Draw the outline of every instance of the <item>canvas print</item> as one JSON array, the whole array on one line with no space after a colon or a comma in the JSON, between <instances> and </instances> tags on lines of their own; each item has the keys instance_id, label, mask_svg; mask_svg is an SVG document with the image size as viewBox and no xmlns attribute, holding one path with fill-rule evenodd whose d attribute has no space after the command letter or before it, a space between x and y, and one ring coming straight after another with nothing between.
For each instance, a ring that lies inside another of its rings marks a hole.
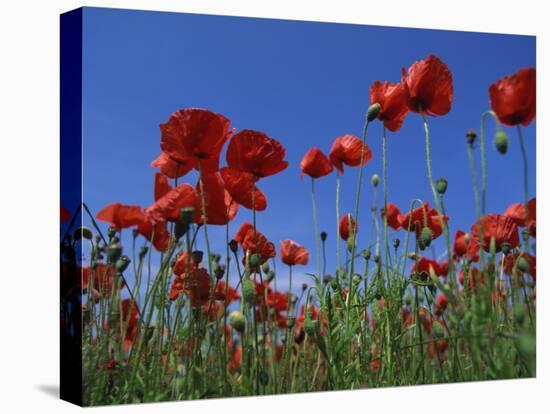
<instances>
[{"instance_id":1,"label":"canvas print","mask_svg":"<svg viewBox=\"0 0 550 414\"><path fill-rule=\"evenodd\" d=\"M534 377L536 373L536 38L529 36L94 8L83 8L61 15L61 282L60 286L61 392L64 399L87 406L296 393Z\"/></svg>"}]
</instances>

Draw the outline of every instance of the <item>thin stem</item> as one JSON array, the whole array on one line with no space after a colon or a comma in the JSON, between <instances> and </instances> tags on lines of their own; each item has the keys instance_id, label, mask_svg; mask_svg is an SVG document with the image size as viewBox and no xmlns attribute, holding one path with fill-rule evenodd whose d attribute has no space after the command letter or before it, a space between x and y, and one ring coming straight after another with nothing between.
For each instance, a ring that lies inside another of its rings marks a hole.
<instances>
[{"instance_id":1,"label":"thin stem","mask_svg":"<svg viewBox=\"0 0 550 414\"><path fill-rule=\"evenodd\" d=\"M316 203L315 190L315 179L311 178L312 203L313 211L314 226L315 236L316 251L317 257L318 273L318 277L321 278L321 250L319 236L319 231L317 217Z\"/></svg>"},{"instance_id":2,"label":"thin stem","mask_svg":"<svg viewBox=\"0 0 550 414\"><path fill-rule=\"evenodd\" d=\"M475 167L473 156L473 149L471 144L468 144L467 150L470 169L471 175L472 175L473 185L475 204L476 214L476 218L479 219L481 215L479 201L479 188L478 179Z\"/></svg>"},{"instance_id":3,"label":"thin stem","mask_svg":"<svg viewBox=\"0 0 550 414\"><path fill-rule=\"evenodd\" d=\"M518 134L523 163L523 168L524 190L524 200L526 212L526 219L527 221L528 211L527 209L529 193L528 188L528 160L526 151L524 143L523 135L521 126L518 123L517 128Z\"/></svg>"},{"instance_id":4,"label":"thin stem","mask_svg":"<svg viewBox=\"0 0 550 414\"><path fill-rule=\"evenodd\" d=\"M340 219L339 203L340 191L340 176L338 172L336 174L336 227L337 259L337 264L336 277L339 282L339 276L341 260L340 246L341 242L340 237L340 231L339 227Z\"/></svg>"},{"instance_id":5,"label":"thin stem","mask_svg":"<svg viewBox=\"0 0 550 414\"><path fill-rule=\"evenodd\" d=\"M203 180L203 173L200 158L198 162L199 176L199 182L200 192L202 211L202 218L204 230L204 234L207 253L207 257L208 263L209 274L212 275L212 267L211 260L210 247L207 229L207 216L206 207L205 194Z\"/></svg>"}]
</instances>

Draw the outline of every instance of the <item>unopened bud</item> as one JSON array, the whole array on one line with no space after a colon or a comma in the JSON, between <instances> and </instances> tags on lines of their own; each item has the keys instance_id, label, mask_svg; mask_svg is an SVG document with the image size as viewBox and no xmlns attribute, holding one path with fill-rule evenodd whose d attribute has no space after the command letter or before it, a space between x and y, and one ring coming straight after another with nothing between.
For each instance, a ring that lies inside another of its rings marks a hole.
<instances>
[{"instance_id":1,"label":"unopened bud","mask_svg":"<svg viewBox=\"0 0 550 414\"><path fill-rule=\"evenodd\" d=\"M230 326L238 332L242 334L245 330L246 325L246 321L244 315L239 311L233 311L229 316L229 320Z\"/></svg>"},{"instance_id":2,"label":"unopened bud","mask_svg":"<svg viewBox=\"0 0 550 414\"><path fill-rule=\"evenodd\" d=\"M122 273L126 270L130 263L130 260L128 256L121 256L116 262L115 266L117 271L120 273Z\"/></svg>"},{"instance_id":3,"label":"unopened bud","mask_svg":"<svg viewBox=\"0 0 550 414\"><path fill-rule=\"evenodd\" d=\"M73 236L75 240L83 239L92 240L93 236L92 231L87 227L84 226L77 228L74 233Z\"/></svg>"},{"instance_id":4,"label":"unopened bud","mask_svg":"<svg viewBox=\"0 0 550 414\"><path fill-rule=\"evenodd\" d=\"M380 112L381 108L381 105L378 103L373 103L369 108L367 112L367 121L370 122L374 121L378 116Z\"/></svg>"},{"instance_id":5,"label":"unopened bud","mask_svg":"<svg viewBox=\"0 0 550 414\"><path fill-rule=\"evenodd\" d=\"M116 229L112 226L110 226L107 231L108 238L110 239L114 237L116 233Z\"/></svg>"},{"instance_id":6,"label":"unopened bud","mask_svg":"<svg viewBox=\"0 0 550 414\"><path fill-rule=\"evenodd\" d=\"M327 238L327 233L324 231L323 230L320 234L320 239L321 237L322 242L325 242Z\"/></svg>"},{"instance_id":7,"label":"unopened bud","mask_svg":"<svg viewBox=\"0 0 550 414\"><path fill-rule=\"evenodd\" d=\"M269 273L270 269L269 263L266 261L262 266L262 270L264 273L265 274Z\"/></svg>"},{"instance_id":8,"label":"unopened bud","mask_svg":"<svg viewBox=\"0 0 550 414\"><path fill-rule=\"evenodd\" d=\"M497 131L497 132L495 136L495 145L498 151L503 155L507 153L507 152L509 141L508 137L505 132L501 130L502 131Z\"/></svg>"},{"instance_id":9,"label":"unopened bud","mask_svg":"<svg viewBox=\"0 0 550 414\"><path fill-rule=\"evenodd\" d=\"M379 184L380 178L378 175L379 174L373 174L371 180L372 185L376 188Z\"/></svg>"},{"instance_id":10,"label":"unopened bud","mask_svg":"<svg viewBox=\"0 0 550 414\"><path fill-rule=\"evenodd\" d=\"M252 280L248 279L244 279L242 283L242 291L243 297L246 302L251 303L254 301L256 288L254 283Z\"/></svg>"},{"instance_id":11,"label":"unopened bud","mask_svg":"<svg viewBox=\"0 0 550 414\"><path fill-rule=\"evenodd\" d=\"M250 265L254 267L260 265L261 261L261 255L257 253L250 255L249 261Z\"/></svg>"},{"instance_id":12,"label":"unopened bud","mask_svg":"<svg viewBox=\"0 0 550 414\"><path fill-rule=\"evenodd\" d=\"M184 207L186 208L181 208L179 214L180 222L185 225L189 225L188 226L192 224L194 220L194 215L195 211L193 207Z\"/></svg>"},{"instance_id":13,"label":"unopened bud","mask_svg":"<svg viewBox=\"0 0 550 414\"><path fill-rule=\"evenodd\" d=\"M436 185L437 192L442 195L445 194L445 193L447 189L448 183L447 179L443 178L441 178L437 180Z\"/></svg>"},{"instance_id":14,"label":"unopened bud","mask_svg":"<svg viewBox=\"0 0 550 414\"><path fill-rule=\"evenodd\" d=\"M397 238L393 240L393 247L396 249L398 249L400 245L400 239L397 239Z\"/></svg>"},{"instance_id":15,"label":"unopened bud","mask_svg":"<svg viewBox=\"0 0 550 414\"><path fill-rule=\"evenodd\" d=\"M471 129L469 130L468 130L466 134L467 142L469 145L473 145L477 137L477 134L475 130Z\"/></svg>"},{"instance_id":16,"label":"unopened bud","mask_svg":"<svg viewBox=\"0 0 550 414\"><path fill-rule=\"evenodd\" d=\"M421 231L419 239L420 243L422 243L425 247L429 247L433 238L433 234L430 228L428 227L424 227Z\"/></svg>"},{"instance_id":17,"label":"unopened bud","mask_svg":"<svg viewBox=\"0 0 550 414\"><path fill-rule=\"evenodd\" d=\"M229 247L230 249L233 253L237 253L238 251L238 242L236 240L232 239L229 243Z\"/></svg>"},{"instance_id":18,"label":"unopened bud","mask_svg":"<svg viewBox=\"0 0 550 414\"><path fill-rule=\"evenodd\" d=\"M107 254L108 258L111 263L116 263L116 262L120 257L122 253L122 246L121 244L117 242L117 243L110 244L107 250Z\"/></svg>"},{"instance_id":19,"label":"unopened bud","mask_svg":"<svg viewBox=\"0 0 550 414\"><path fill-rule=\"evenodd\" d=\"M203 259L203 252L199 250L198 250L191 252L191 258L194 264L197 265L201 263Z\"/></svg>"}]
</instances>

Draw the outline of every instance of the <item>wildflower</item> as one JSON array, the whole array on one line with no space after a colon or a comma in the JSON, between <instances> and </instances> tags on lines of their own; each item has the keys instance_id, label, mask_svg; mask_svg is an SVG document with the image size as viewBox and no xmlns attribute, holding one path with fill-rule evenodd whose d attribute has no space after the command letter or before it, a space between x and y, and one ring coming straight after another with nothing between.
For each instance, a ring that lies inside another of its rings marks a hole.
<instances>
[{"instance_id":1,"label":"wildflower","mask_svg":"<svg viewBox=\"0 0 550 414\"><path fill-rule=\"evenodd\" d=\"M521 124L525 126L529 125L536 116L536 70L533 68L522 68L512 75L506 76L492 84L489 89L491 107L500 121L504 124L510 126Z\"/></svg>"},{"instance_id":2,"label":"wildflower","mask_svg":"<svg viewBox=\"0 0 550 414\"><path fill-rule=\"evenodd\" d=\"M381 82L375 81L370 89L370 104L377 103L381 106L376 117L381 121L388 130L395 132L400 129L407 114L408 110L405 100L403 86L399 83Z\"/></svg>"},{"instance_id":3,"label":"wildflower","mask_svg":"<svg viewBox=\"0 0 550 414\"><path fill-rule=\"evenodd\" d=\"M218 172L212 173L204 173L202 176L202 184L205 204L204 209L206 212L206 220L204 220L203 213L202 196L198 196L199 210L199 214L196 218L197 224L201 224L205 221L211 225L225 225L234 219L238 211L238 203L234 201L229 193L226 189L222 178ZM198 182L195 189L196 194L200 195L201 191L200 186L200 182Z\"/></svg>"},{"instance_id":4,"label":"wildflower","mask_svg":"<svg viewBox=\"0 0 550 414\"><path fill-rule=\"evenodd\" d=\"M472 226L471 231L473 238L480 243L485 251L489 252L491 239L494 239L496 252L500 251L503 243L508 243L512 249L519 245L519 241L518 228L515 222L512 218L502 215L490 214L480 218L477 223Z\"/></svg>"},{"instance_id":5,"label":"wildflower","mask_svg":"<svg viewBox=\"0 0 550 414\"><path fill-rule=\"evenodd\" d=\"M245 172L239 172L226 167L225 167L220 170L226 189L234 200L241 205L251 210L262 211L267 208L267 199L264 193L255 186L256 178L253 174Z\"/></svg>"},{"instance_id":6,"label":"wildflower","mask_svg":"<svg viewBox=\"0 0 550 414\"><path fill-rule=\"evenodd\" d=\"M170 156L163 152L155 159L149 164L153 167L158 167L163 175L169 178L173 179L185 176L193 167L193 163L191 159L184 162L180 161L173 160Z\"/></svg>"},{"instance_id":7,"label":"wildflower","mask_svg":"<svg viewBox=\"0 0 550 414\"><path fill-rule=\"evenodd\" d=\"M424 59L416 62L408 68L408 73L403 67L402 72L401 82L404 92L405 101L411 111L419 113L423 113L429 116L439 116L447 114L451 108L453 96L453 82L452 75L447 65L436 56L430 55Z\"/></svg>"},{"instance_id":8,"label":"wildflower","mask_svg":"<svg viewBox=\"0 0 550 414\"><path fill-rule=\"evenodd\" d=\"M305 174L313 178L319 178L325 176L329 174L333 171L333 167L326 155L318 148L314 147L307 152L304 156L302 160L300 165L302 176Z\"/></svg>"},{"instance_id":9,"label":"wildflower","mask_svg":"<svg viewBox=\"0 0 550 414\"><path fill-rule=\"evenodd\" d=\"M353 219L349 213L341 218L339 225L339 230L340 236L343 240L347 241L351 234L355 235L358 230L358 226L354 219Z\"/></svg>"},{"instance_id":10,"label":"wildflower","mask_svg":"<svg viewBox=\"0 0 550 414\"><path fill-rule=\"evenodd\" d=\"M476 262L479 260L479 246L476 240L472 238L470 238L469 234L457 229L455 236L453 247L453 256L454 260L458 260L463 257L466 257L470 260Z\"/></svg>"},{"instance_id":11,"label":"wildflower","mask_svg":"<svg viewBox=\"0 0 550 414\"><path fill-rule=\"evenodd\" d=\"M172 221L177 222L180 217L180 213L181 209L191 207L198 211L198 195L194 189L188 184L184 183L172 188L150 206L145 209L145 213L155 222L162 221Z\"/></svg>"},{"instance_id":12,"label":"wildflower","mask_svg":"<svg viewBox=\"0 0 550 414\"><path fill-rule=\"evenodd\" d=\"M304 247L297 243L291 240L284 240L280 245L280 254L282 262L290 266L298 264L303 265L307 265L309 258L309 253Z\"/></svg>"},{"instance_id":13,"label":"wildflower","mask_svg":"<svg viewBox=\"0 0 550 414\"><path fill-rule=\"evenodd\" d=\"M527 211L524 203L517 203L511 204L502 215L512 218L518 227L526 227L529 232L531 236L536 237L536 198L532 198L527 205Z\"/></svg>"},{"instance_id":14,"label":"wildflower","mask_svg":"<svg viewBox=\"0 0 550 414\"><path fill-rule=\"evenodd\" d=\"M112 203L97 213L96 219L109 223L116 231L120 231L121 229L136 226L145 220L145 216L140 206L132 205L123 205L119 203Z\"/></svg>"},{"instance_id":15,"label":"wildflower","mask_svg":"<svg viewBox=\"0 0 550 414\"><path fill-rule=\"evenodd\" d=\"M372 154L370 148L365 144L364 148L361 140L355 136L349 134L336 138L331 148L329 155L330 161L332 164L338 171L342 175L344 172L344 164L351 167L360 166L362 153L363 151L363 164L365 164L372 159Z\"/></svg>"}]
</instances>

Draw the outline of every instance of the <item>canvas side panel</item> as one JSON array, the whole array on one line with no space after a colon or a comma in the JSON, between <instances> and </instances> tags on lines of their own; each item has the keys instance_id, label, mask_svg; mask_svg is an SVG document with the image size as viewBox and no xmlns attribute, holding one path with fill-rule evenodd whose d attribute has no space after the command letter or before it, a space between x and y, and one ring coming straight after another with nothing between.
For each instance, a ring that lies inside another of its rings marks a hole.
<instances>
[{"instance_id":1,"label":"canvas side panel","mask_svg":"<svg viewBox=\"0 0 550 414\"><path fill-rule=\"evenodd\" d=\"M65 219L62 218L61 233L60 317L60 398L78 405L82 405L82 313L81 306L82 298L80 262L80 243L72 243L71 239L75 229L81 226L82 220L81 210L82 202L82 36L83 9L77 9L61 15L60 22L60 133L60 182L61 206L65 212Z\"/></svg>"}]
</instances>

